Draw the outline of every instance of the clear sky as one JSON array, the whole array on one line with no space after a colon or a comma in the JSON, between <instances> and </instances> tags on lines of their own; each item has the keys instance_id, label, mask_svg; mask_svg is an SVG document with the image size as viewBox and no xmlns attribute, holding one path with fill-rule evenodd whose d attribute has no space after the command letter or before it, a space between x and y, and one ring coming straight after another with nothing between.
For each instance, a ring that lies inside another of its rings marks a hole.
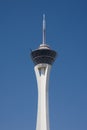
<instances>
[{"instance_id":1,"label":"clear sky","mask_svg":"<svg viewBox=\"0 0 87 130\"><path fill-rule=\"evenodd\" d=\"M85 0L24 0L0 0L0 130L35 130L36 125L37 103L37 88L36 79L34 71L34 66L31 60L30 55L30 49L36 49L42 42L42 16L44 12L46 14L47 36L47 42L52 48L58 52L58 56L55 63L53 64L50 77L49 94L50 103L49 101L50 108L50 126L51 130L87 130L87 1Z\"/></svg>"}]
</instances>

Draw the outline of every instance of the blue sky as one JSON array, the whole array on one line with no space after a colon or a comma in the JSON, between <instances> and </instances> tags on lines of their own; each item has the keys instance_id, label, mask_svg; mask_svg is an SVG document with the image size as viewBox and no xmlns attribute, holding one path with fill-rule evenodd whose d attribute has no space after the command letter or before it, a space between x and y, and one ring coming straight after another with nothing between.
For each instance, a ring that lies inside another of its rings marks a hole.
<instances>
[{"instance_id":1,"label":"blue sky","mask_svg":"<svg viewBox=\"0 0 87 130\"><path fill-rule=\"evenodd\" d=\"M47 42L52 48L58 52L58 57L52 67L50 78L49 92L49 96L50 102L49 100L50 110L50 126L51 130L87 130L87 4L86 0L72 0L74 1L66 0L36 0L38 1L30 0L0 0L0 130L35 130L36 123L37 105L37 88L36 79L34 71L34 66L31 60L30 55L30 49L36 49L42 42L42 16L44 12L46 14L47 36Z\"/></svg>"}]
</instances>

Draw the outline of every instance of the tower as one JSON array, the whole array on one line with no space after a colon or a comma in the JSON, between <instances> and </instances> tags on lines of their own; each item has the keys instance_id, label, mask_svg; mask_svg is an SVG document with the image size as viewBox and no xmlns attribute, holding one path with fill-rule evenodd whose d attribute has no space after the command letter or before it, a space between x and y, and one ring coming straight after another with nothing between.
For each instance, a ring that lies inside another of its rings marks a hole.
<instances>
[{"instance_id":1,"label":"tower","mask_svg":"<svg viewBox=\"0 0 87 130\"><path fill-rule=\"evenodd\" d=\"M39 47L39 48L31 52L31 57L33 61L35 66L34 68L36 76L38 89L38 104L37 119L36 130L50 130L49 125L49 102L48 97L49 99L48 95L49 81L50 72L52 65L55 60L56 56L56 52L55 51L50 49L50 48L46 43L46 26L45 15L43 15L43 40L42 44Z\"/></svg>"}]
</instances>

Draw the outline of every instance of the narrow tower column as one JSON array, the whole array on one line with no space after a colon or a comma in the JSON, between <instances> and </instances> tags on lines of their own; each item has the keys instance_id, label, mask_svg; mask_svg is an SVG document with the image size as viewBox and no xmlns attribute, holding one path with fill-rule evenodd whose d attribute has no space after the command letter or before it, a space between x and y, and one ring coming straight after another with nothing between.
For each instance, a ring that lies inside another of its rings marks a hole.
<instances>
[{"instance_id":1,"label":"narrow tower column","mask_svg":"<svg viewBox=\"0 0 87 130\"><path fill-rule=\"evenodd\" d=\"M39 64L37 65L36 65L34 69L35 69L36 76L37 80L38 92L38 108L37 117L37 121L36 130L49 130L49 114L48 103L49 105L48 100L48 91L49 77L51 66L52 65L44 64Z\"/></svg>"}]
</instances>

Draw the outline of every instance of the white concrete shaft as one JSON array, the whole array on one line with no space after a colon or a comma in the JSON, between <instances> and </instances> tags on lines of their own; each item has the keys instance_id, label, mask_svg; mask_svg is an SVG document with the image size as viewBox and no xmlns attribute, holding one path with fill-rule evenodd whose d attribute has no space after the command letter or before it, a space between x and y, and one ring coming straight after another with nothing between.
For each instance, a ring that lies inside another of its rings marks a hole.
<instances>
[{"instance_id":1,"label":"white concrete shaft","mask_svg":"<svg viewBox=\"0 0 87 130\"><path fill-rule=\"evenodd\" d=\"M49 81L49 77L51 66L52 65L44 64L39 64L37 65L36 65L34 69L35 69L36 79L37 77L38 92L38 104L37 119L36 130L47 130L51 129L49 127L49 110L48 105L49 105L48 101L49 103L48 98L48 91Z\"/></svg>"}]
</instances>

